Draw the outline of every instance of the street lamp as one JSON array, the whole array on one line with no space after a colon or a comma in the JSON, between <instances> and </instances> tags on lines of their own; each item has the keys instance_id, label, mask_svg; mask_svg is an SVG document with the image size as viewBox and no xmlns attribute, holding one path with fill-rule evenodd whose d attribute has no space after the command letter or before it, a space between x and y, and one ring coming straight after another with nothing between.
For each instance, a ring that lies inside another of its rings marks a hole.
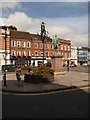
<instances>
[{"instance_id":1,"label":"street lamp","mask_svg":"<svg viewBox=\"0 0 90 120\"><path fill-rule=\"evenodd\" d=\"M6 49L6 42L7 32L6 34L7 27L5 26L3 26L3 28L5 31L5 67L7 63L6 60L6 54L7 56ZM4 69L4 74L3 78L4 82L4 86L7 86L6 81L6 66Z\"/></svg>"},{"instance_id":2,"label":"street lamp","mask_svg":"<svg viewBox=\"0 0 90 120\"><path fill-rule=\"evenodd\" d=\"M45 27L45 23L43 21L41 24L41 40L43 43L43 66L44 64L44 43L46 32Z\"/></svg>"},{"instance_id":3,"label":"street lamp","mask_svg":"<svg viewBox=\"0 0 90 120\"><path fill-rule=\"evenodd\" d=\"M69 59L67 62L67 71L69 71Z\"/></svg>"}]
</instances>

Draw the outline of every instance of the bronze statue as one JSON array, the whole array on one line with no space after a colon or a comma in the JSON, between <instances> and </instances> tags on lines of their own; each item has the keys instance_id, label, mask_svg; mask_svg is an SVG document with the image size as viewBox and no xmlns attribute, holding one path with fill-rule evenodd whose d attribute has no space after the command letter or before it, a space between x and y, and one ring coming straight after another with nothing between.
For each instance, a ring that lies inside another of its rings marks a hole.
<instances>
[{"instance_id":1,"label":"bronze statue","mask_svg":"<svg viewBox=\"0 0 90 120\"><path fill-rule=\"evenodd\" d=\"M59 50L59 46L60 44L58 40L57 35L54 35L52 39L52 42L54 46L55 52L56 55L56 48L57 50L57 54L60 54Z\"/></svg>"}]
</instances>

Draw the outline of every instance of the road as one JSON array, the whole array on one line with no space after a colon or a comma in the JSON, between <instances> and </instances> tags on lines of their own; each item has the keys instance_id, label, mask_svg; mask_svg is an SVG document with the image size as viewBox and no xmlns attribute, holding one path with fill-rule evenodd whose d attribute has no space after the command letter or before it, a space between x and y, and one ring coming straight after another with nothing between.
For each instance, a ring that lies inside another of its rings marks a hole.
<instances>
[{"instance_id":1,"label":"road","mask_svg":"<svg viewBox=\"0 0 90 120\"><path fill-rule=\"evenodd\" d=\"M45 94L27 95L26 94L20 95L22 94L16 95L18 94L5 94L5 92L2 96L2 108L3 118L87 118L88 116L88 88L84 88L82 89L72 90L68 90L60 92L51 93Z\"/></svg>"}]
</instances>

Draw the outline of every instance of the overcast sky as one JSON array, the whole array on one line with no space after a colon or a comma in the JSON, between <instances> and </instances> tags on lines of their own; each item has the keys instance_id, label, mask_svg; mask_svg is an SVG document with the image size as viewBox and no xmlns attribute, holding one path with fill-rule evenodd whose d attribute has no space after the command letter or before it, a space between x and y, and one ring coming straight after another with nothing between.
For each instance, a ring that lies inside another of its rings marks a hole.
<instances>
[{"instance_id":1,"label":"overcast sky","mask_svg":"<svg viewBox=\"0 0 90 120\"><path fill-rule=\"evenodd\" d=\"M2 11L2 17L0 14L0 25L13 25L17 27L19 29L17 30L27 31L31 33L35 33L40 32L40 25L43 20L46 24L46 29L49 33L49 36L52 36L56 34L58 35L58 37L69 40L71 40L71 43L75 46L88 46L88 0L76 0L80 2L73 2L74 0L68 0L65 3L65 0L56 0L57 1L62 1L60 2L52 2L55 0L47 0L51 2L44 2L44 0L41 1L43 2L36 2L33 0L34 2L26 2L22 0L24 2L19 2L21 1L19 0L15 0L12 2L9 1L11 0L6 0L9 2L7 2L4 0L3 1L1 7L0 7ZM29 1L30 0L25 0L27 1ZM38 0L40 1L42 0ZM20 1L18 2L16 1ZM69 1L73 1L71 2Z\"/></svg>"}]
</instances>

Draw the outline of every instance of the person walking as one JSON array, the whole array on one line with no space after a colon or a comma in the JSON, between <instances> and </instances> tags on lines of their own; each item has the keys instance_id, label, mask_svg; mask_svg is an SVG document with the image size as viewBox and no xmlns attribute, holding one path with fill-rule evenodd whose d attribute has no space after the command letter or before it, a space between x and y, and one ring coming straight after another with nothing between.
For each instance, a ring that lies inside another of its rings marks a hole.
<instances>
[{"instance_id":1,"label":"person walking","mask_svg":"<svg viewBox=\"0 0 90 120\"><path fill-rule=\"evenodd\" d=\"M19 67L16 71L16 76L18 83L18 85L21 85L21 78L19 72L17 71L21 69Z\"/></svg>"}]
</instances>

